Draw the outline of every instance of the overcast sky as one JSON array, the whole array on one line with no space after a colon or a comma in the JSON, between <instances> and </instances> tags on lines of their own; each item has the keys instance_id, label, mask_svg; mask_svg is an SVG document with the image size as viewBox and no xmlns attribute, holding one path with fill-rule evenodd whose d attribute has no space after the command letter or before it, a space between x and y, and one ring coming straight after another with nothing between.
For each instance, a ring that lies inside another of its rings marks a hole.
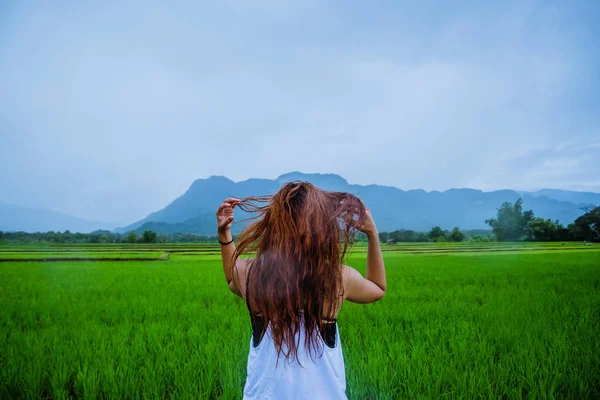
<instances>
[{"instance_id":1,"label":"overcast sky","mask_svg":"<svg viewBox=\"0 0 600 400\"><path fill-rule=\"evenodd\" d=\"M128 1L73 2L0 2L0 202L52 209L94 220L128 224L162 207L185 191L194 179L221 174L237 181L253 177L273 178L290 171L338 173L351 183L392 185L404 189L444 190L455 187L532 190L547 187L600 192L600 8L599 1L414 1L223 0L178 2Z\"/></svg>"}]
</instances>

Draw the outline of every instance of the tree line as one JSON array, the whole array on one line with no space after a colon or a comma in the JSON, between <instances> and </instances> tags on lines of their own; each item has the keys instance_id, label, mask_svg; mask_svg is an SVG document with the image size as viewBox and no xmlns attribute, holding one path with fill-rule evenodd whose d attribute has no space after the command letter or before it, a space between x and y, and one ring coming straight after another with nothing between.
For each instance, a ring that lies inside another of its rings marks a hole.
<instances>
[{"instance_id":1,"label":"tree line","mask_svg":"<svg viewBox=\"0 0 600 400\"><path fill-rule=\"evenodd\" d=\"M108 231L97 231L90 233L72 233L67 230L63 232L56 232L52 231L31 233L25 232L0 232L0 243L23 244L110 244L179 243L217 242L218 238L215 234L214 236L187 233L159 234L151 230L146 230L139 236L134 230L124 234L115 233ZM462 241L467 237L479 241L491 241L491 231L480 230L466 231L461 231L457 228L451 231L447 231L435 226L430 233L417 232L410 230L399 230L392 232L379 232L379 237L382 242L395 242ZM367 236L359 231L356 236L356 240L360 242L367 242ZM478 234L471 235L474 232Z\"/></svg>"},{"instance_id":2,"label":"tree line","mask_svg":"<svg viewBox=\"0 0 600 400\"><path fill-rule=\"evenodd\" d=\"M409 242L462 242L468 240L478 242L485 242L494 241L493 233L489 230L478 229L474 230L462 230L456 227L451 230L445 230L438 226L434 226L429 232L422 232L404 229L397 230L390 232L379 232L379 241L388 243Z\"/></svg>"},{"instance_id":3,"label":"tree line","mask_svg":"<svg viewBox=\"0 0 600 400\"><path fill-rule=\"evenodd\" d=\"M30 233L26 232L4 232L0 231L0 243L21 244L89 244L118 243L122 244L127 243L185 243L216 242L219 238L215 235L204 235L188 233L159 234L150 230L146 230L140 235L133 231L123 234L102 230L96 231L89 233L73 233L68 230L61 232L54 231Z\"/></svg>"},{"instance_id":4,"label":"tree line","mask_svg":"<svg viewBox=\"0 0 600 400\"><path fill-rule=\"evenodd\" d=\"M462 230L457 227L449 231L435 225L428 233L404 229L379 233L380 242L461 242L467 240L476 242L503 241L579 241L600 242L600 206L588 210L572 223L565 227L558 221L536 217L531 210L523 210L522 198L513 203L504 202L497 211L496 217L485 221L492 230ZM182 243L215 242L219 239L216 235L204 235L189 233L158 234L151 230L145 230L140 236L134 231L123 234L102 230L89 233L72 233L67 230L61 233L52 231L31 233L23 232L0 232L0 243L29 244L84 244L117 243ZM360 232L355 239L366 242L366 236Z\"/></svg>"},{"instance_id":5,"label":"tree line","mask_svg":"<svg viewBox=\"0 0 600 400\"><path fill-rule=\"evenodd\" d=\"M498 241L588 241L600 242L600 206L590 209L586 209L586 213L578 218L566 227L558 221L536 217L531 209L523 212L522 199L518 199L515 203L504 202L498 210L496 217L485 221L491 228Z\"/></svg>"},{"instance_id":6,"label":"tree line","mask_svg":"<svg viewBox=\"0 0 600 400\"><path fill-rule=\"evenodd\" d=\"M522 199L518 199L515 203L505 202L501 205L497 212L496 218L491 218L485 221L492 230L471 230L463 231L456 227L450 231L444 230L438 226L434 226L429 232L420 232L402 229L391 232L379 232L379 238L381 242L395 243L400 242L460 242L467 240L478 242L499 241L503 242L508 241L579 241L600 242L600 206L585 210L587 212L565 227L558 221L536 217L531 209L524 211Z\"/></svg>"}]
</instances>

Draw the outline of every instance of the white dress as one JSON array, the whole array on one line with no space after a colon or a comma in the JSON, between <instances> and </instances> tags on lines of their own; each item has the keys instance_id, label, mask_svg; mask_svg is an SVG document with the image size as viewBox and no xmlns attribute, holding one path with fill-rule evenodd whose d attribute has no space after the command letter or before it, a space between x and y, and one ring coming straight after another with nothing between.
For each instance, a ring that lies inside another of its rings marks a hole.
<instances>
[{"instance_id":1,"label":"white dress","mask_svg":"<svg viewBox=\"0 0 600 400\"><path fill-rule=\"evenodd\" d=\"M342 399L347 399L345 392L346 387L345 370L340 337L336 320L335 325L335 343L332 349L321 340L322 354L319 358L320 348L313 356L314 362L305 347L305 334L303 328L299 329L298 352L298 357L302 366L293 358L286 360L284 353L286 349L285 344L277 365L277 352L268 327L260 343L255 348L251 337L247 368L247 377L243 393L243 399L277 400L284 399L325 399L329 400Z\"/></svg>"}]
</instances>

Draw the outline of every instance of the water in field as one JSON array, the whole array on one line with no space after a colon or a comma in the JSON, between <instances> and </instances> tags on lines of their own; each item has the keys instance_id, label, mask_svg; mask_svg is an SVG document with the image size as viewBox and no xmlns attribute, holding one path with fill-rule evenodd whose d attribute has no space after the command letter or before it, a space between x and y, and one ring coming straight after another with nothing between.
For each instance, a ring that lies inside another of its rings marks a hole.
<instances>
[{"instance_id":1,"label":"water in field","mask_svg":"<svg viewBox=\"0 0 600 400\"><path fill-rule=\"evenodd\" d=\"M389 288L383 300L371 305L344 304L338 320L346 363L347 393L351 399L446 398L600 398L600 250L571 244L547 246L497 245L447 246L384 246ZM0 263L0 398L22 397L83 398L240 398L245 377L246 360L251 331L244 302L229 292L221 269L218 246L162 245L125 247L99 246L0 249L0 258L16 260ZM355 248L347 263L364 272L365 248ZM127 258L153 258L149 261L115 261ZM62 260L71 256L87 261Z\"/></svg>"}]
</instances>

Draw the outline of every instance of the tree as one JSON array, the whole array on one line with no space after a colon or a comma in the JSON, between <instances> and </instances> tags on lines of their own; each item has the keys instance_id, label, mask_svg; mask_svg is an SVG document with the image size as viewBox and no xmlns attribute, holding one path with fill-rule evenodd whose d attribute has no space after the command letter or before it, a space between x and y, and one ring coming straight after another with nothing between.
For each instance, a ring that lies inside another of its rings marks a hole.
<instances>
[{"instance_id":1,"label":"tree","mask_svg":"<svg viewBox=\"0 0 600 400\"><path fill-rule=\"evenodd\" d=\"M155 243L158 241L157 234L157 233L151 230L145 230L142 235L142 241L145 243Z\"/></svg>"},{"instance_id":2,"label":"tree","mask_svg":"<svg viewBox=\"0 0 600 400\"><path fill-rule=\"evenodd\" d=\"M465 236L465 234L457 227L455 227L450 234L450 240L454 242L461 242L464 240Z\"/></svg>"},{"instance_id":3,"label":"tree","mask_svg":"<svg viewBox=\"0 0 600 400\"><path fill-rule=\"evenodd\" d=\"M530 210L523 212L522 207L522 200L520 197L514 204L509 202L504 202L498 210L496 219L493 218L485 221L492 229L498 241L519 241L524 239L526 232L528 222L534 219L533 211Z\"/></svg>"},{"instance_id":4,"label":"tree","mask_svg":"<svg viewBox=\"0 0 600 400\"><path fill-rule=\"evenodd\" d=\"M413 241L413 236L414 232L411 230L399 229L401 230L396 230L390 233L389 236L389 240L393 242L393 243L402 242L409 242Z\"/></svg>"},{"instance_id":5,"label":"tree","mask_svg":"<svg viewBox=\"0 0 600 400\"><path fill-rule=\"evenodd\" d=\"M428 237L426 233L422 232L419 232L415 234L414 238L414 242L426 242L428 241Z\"/></svg>"},{"instance_id":6,"label":"tree","mask_svg":"<svg viewBox=\"0 0 600 400\"><path fill-rule=\"evenodd\" d=\"M386 243L388 241L389 237L389 233L387 232L379 232L378 237L379 235L379 241L383 243Z\"/></svg>"},{"instance_id":7,"label":"tree","mask_svg":"<svg viewBox=\"0 0 600 400\"><path fill-rule=\"evenodd\" d=\"M489 242L493 241L493 237L488 236L484 235L473 235L470 240L474 242Z\"/></svg>"},{"instance_id":8,"label":"tree","mask_svg":"<svg viewBox=\"0 0 600 400\"><path fill-rule=\"evenodd\" d=\"M2 243L6 241L4 233L1 230L0 232L0 243Z\"/></svg>"},{"instance_id":9,"label":"tree","mask_svg":"<svg viewBox=\"0 0 600 400\"><path fill-rule=\"evenodd\" d=\"M574 240L596 241L600 242L600 205L576 219L573 224L569 225L569 229L571 236Z\"/></svg>"},{"instance_id":10,"label":"tree","mask_svg":"<svg viewBox=\"0 0 600 400\"><path fill-rule=\"evenodd\" d=\"M101 235L97 233L93 233L89 235L89 240L88 238L89 243L94 244L102 243L101 242Z\"/></svg>"},{"instance_id":11,"label":"tree","mask_svg":"<svg viewBox=\"0 0 600 400\"><path fill-rule=\"evenodd\" d=\"M536 218L528 222L526 232L529 240L534 241L550 241L569 240L569 231L561 225L558 220L552 221L549 219L545 220L542 218Z\"/></svg>"},{"instance_id":12,"label":"tree","mask_svg":"<svg viewBox=\"0 0 600 400\"><path fill-rule=\"evenodd\" d=\"M379 241L387 243L410 242L428 242L430 239L427 233L423 232L416 232L412 230L401 229L390 232L379 232Z\"/></svg>"},{"instance_id":13,"label":"tree","mask_svg":"<svg viewBox=\"0 0 600 400\"><path fill-rule=\"evenodd\" d=\"M132 231L127 234L125 241L128 243L136 243L138 240L138 236L136 232Z\"/></svg>"},{"instance_id":14,"label":"tree","mask_svg":"<svg viewBox=\"0 0 600 400\"><path fill-rule=\"evenodd\" d=\"M360 242L367 242L368 240L368 239L367 235L363 232L357 232L355 236L355 241Z\"/></svg>"},{"instance_id":15,"label":"tree","mask_svg":"<svg viewBox=\"0 0 600 400\"><path fill-rule=\"evenodd\" d=\"M444 241L441 239L445 239L445 232L438 226L434 226L431 230L428 235L431 240L434 241Z\"/></svg>"}]
</instances>

